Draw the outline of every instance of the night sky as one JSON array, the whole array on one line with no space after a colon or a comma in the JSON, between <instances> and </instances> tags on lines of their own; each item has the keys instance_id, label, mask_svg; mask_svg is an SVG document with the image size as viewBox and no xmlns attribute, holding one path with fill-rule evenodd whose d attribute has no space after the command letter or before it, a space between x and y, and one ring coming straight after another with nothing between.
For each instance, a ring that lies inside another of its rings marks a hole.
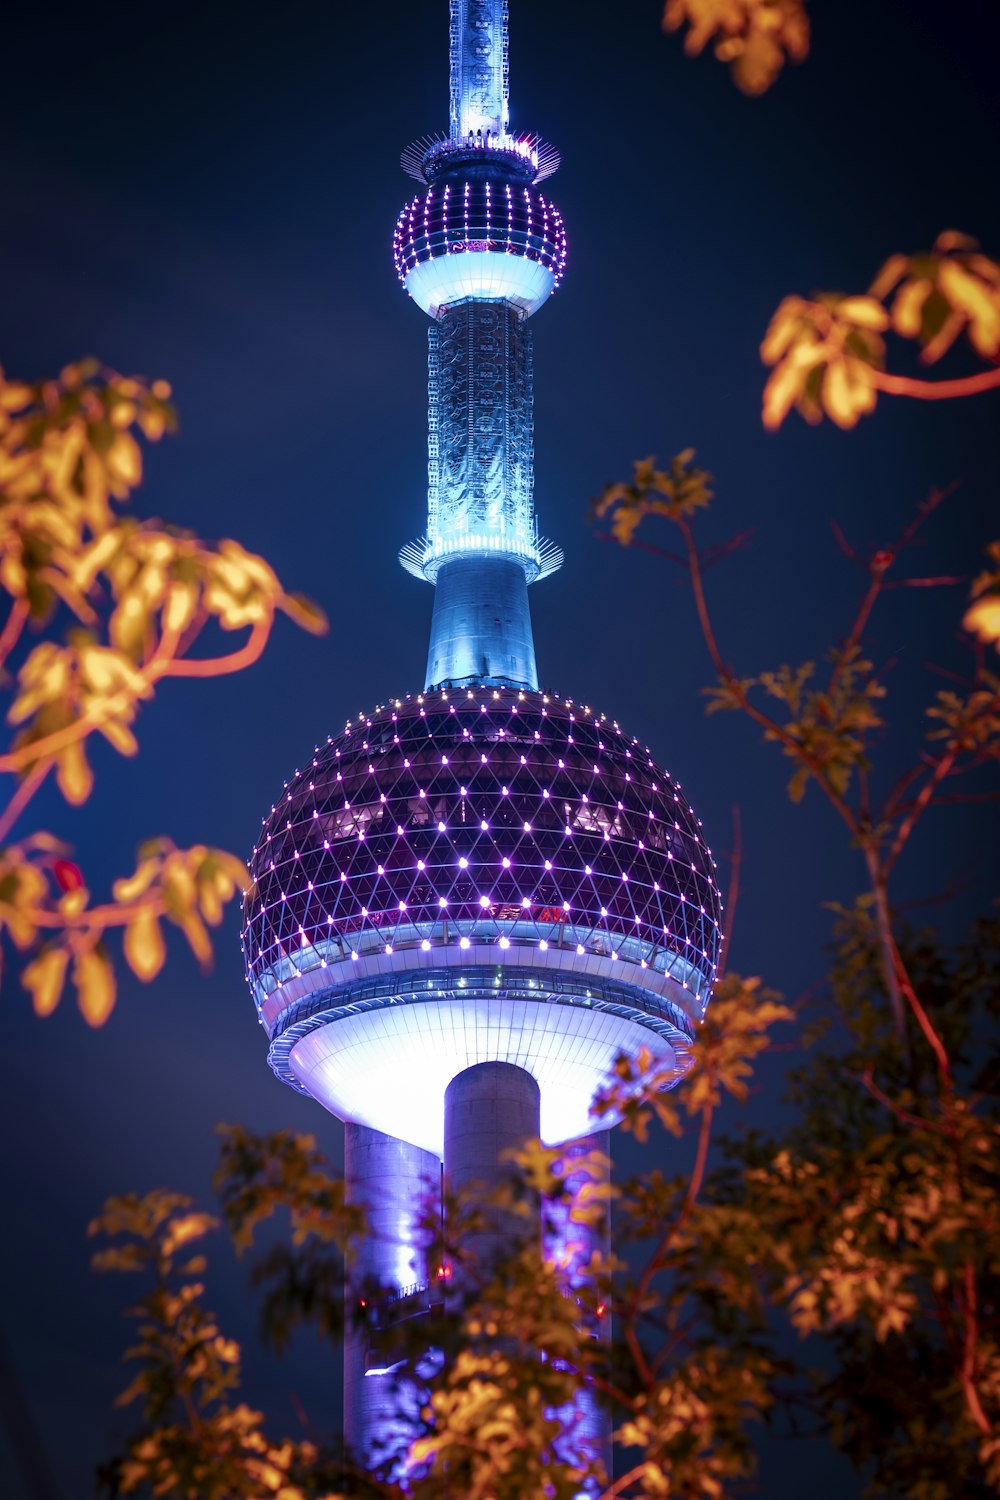
<instances>
[{"instance_id":1,"label":"night sky","mask_svg":"<svg viewBox=\"0 0 1000 1500\"><path fill-rule=\"evenodd\" d=\"M857 856L814 791L798 809L784 800L785 765L745 722L705 717L697 692L711 676L684 587L657 559L597 542L586 528L587 499L641 456L693 446L718 483L706 539L756 527L751 550L729 559L710 580L723 650L745 672L820 654L845 631L863 579L836 554L831 518L863 548L890 542L932 485L960 484L930 527L913 571L971 574L995 516L997 396L956 404L891 402L851 434L790 420L777 436L761 429L759 339L782 294L864 287L889 252L927 247L941 228L960 228L1000 255L994 9L990 1L855 0L815 7L813 56L757 102L742 97L714 59L689 60L659 29L657 0L616 6L511 0L513 125L538 130L562 149L564 168L547 187L567 221L571 261L562 288L536 319L536 493L541 529L566 548L565 569L531 592L541 680L615 716L681 780L717 853L730 848L731 806L742 808L745 864L731 963L796 997L821 978L831 900L851 900L862 878ZM282 782L347 715L421 686L432 592L399 570L394 554L425 525L425 318L403 297L390 264L391 226L413 188L396 164L408 140L447 124L445 0L353 8L288 0L280 6L15 7L4 20L0 360L14 377L46 375L83 353L173 383L182 431L149 452L139 510L264 553L286 583L323 603L332 631L318 640L280 622L263 662L237 678L168 686L142 714L137 761L95 746L98 787L85 809L69 811L54 794L37 803L37 819L74 842L95 894L131 868L137 843L156 832L247 853ZM120 1386L127 1281L92 1277L84 1226L108 1193L168 1185L208 1197L217 1120L315 1131L338 1161L341 1127L274 1080L243 980L235 908L220 931L214 973L201 976L178 940L165 973L151 988L125 978L109 1026L93 1034L68 1003L43 1024L11 976L4 983L0 1084L4 1298L0 1326L66 1500L92 1493L93 1470L129 1424L110 1404ZM911 756L929 684L924 663L962 664L954 638L962 591L898 591L874 619L873 650L892 661L885 781ZM339 1422L339 1361L306 1337L280 1364L257 1354L241 1268L220 1237L211 1298L247 1351L247 1397L293 1431L292 1390L319 1428ZM962 896L930 914L955 933L988 898L997 829L980 808L930 821L898 871L898 901L962 887ZM857 1493L857 1482L831 1459L796 1445L766 1449L762 1491L773 1500L799 1495L806 1474L814 1500ZM774 1122L781 1069L773 1064L744 1114L755 1124ZM0 1488L6 1500L29 1500L12 1478L0 1436Z\"/></svg>"}]
</instances>

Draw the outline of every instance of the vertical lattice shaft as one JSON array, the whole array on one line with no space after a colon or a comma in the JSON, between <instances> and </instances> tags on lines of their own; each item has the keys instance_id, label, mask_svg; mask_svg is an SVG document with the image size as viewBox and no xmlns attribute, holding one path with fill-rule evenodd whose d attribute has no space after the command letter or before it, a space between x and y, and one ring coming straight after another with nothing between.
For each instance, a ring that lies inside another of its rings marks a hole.
<instances>
[{"instance_id":1,"label":"vertical lattice shaft","mask_svg":"<svg viewBox=\"0 0 1000 1500\"><path fill-rule=\"evenodd\" d=\"M428 539L450 550L457 542L468 550L488 549L506 541L529 547L536 538L533 505L533 438L532 339L529 324L509 302L469 301L444 310L429 330Z\"/></svg>"},{"instance_id":2,"label":"vertical lattice shaft","mask_svg":"<svg viewBox=\"0 0 1000 1500\"><path fill-rule=\"evenodd\" d=\"M449 52L450 56L450 127L452 140L458 142L471 136L484 139L488 130L491 137L505 133L508 121L509 86L508 81L508 0L450 0Z\"/></svg>"}]
</instances>

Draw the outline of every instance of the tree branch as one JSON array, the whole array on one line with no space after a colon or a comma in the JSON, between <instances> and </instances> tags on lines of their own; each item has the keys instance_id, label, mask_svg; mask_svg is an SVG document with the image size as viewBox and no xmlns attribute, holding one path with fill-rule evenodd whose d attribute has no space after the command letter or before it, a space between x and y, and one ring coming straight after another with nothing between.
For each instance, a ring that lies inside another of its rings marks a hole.
<instances>
[{"instance_id":1,"label":"tree branch","mask_svg":"<svg viewBox=\"0 0 1000 1500\"><path fill-rule=\"evenodd\" d=\"M924 400L952 399L965 397L1000 387L1000 367L974 375L951 380L933 381L895 375L873 369L866 372L873 386L882 393Z\"/></svg>"},{"instance_id":2,"label":"tree branch","mask_svg":"<svg viewBox=\"0 0 1000 1500\"><path fill-rule=\"evenodd\" d=\"M8 617L0 634L0 669L2 669L11 651L18 641L29 616L29 605L25 599L16 599L13 603Z\"/></svg>"},{"instance_id":3,"label":"tree branch","mask_svg":"<svg viewBox=\"0 0 1000 1500\"><path fill-rule=\"evenodd\" d=\"M725 914L716 983L720 981L726 969L740 887L740 877L742 857L742 830L741 811L738 804L734 804L732 810L733 834L733 847L730 859L730 871Z\"/></svg>"},{"instance_id":4,"label":"tree branch","mask_svg":"<svg viewBox=\"0 0 1000 1500\"><path fill-rule=\"evenodd\" d=\"M39 788L51 768L51 762L47 762L43 765L37 766L26 775L11 798L0 818L0 845L6 839L16 822Z\"/></svg>"}]
</instances>

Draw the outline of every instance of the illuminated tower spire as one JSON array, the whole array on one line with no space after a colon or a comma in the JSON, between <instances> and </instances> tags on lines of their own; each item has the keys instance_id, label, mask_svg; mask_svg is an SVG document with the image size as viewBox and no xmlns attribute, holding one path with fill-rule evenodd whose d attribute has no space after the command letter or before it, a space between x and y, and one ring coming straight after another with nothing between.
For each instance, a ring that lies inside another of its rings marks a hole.
<instances>
[{"instance_id":1,"label":"illuminated tower spire","mask_svg":"<svg viewBox=\"0 0 1000 1500\"><path fill-rule=\"evenodd\" d=\"M425 685L496 684L537 690L538 682L527 595L528 584L558 568L562 551L538 538L533 499L532 340L528 320L557 286L565 263L565 235L558 211L534 186L557 168L559 155L532 136L511 136L508 126L507 0L450 0L450 135L418 142L403 154L403 166L427 187L400 214L394 244L397 271L408 292L433 321L429 330L428 518L426 536L403 548L399 558L409 571L437 585Z\"/></svg>"},{"instance_id":2,"label":"illuminated tower spire","mask_svg":"<svg viewBox=\"0 0 1000 1500\"><path fill-rule=\"evenodd\" d=\"M509 120L509 53L507 0L452 0L450 7L449 42L450 74L450 139L454 144L489 133L492 138L506 136Z\"/></svg>"},{"instance_id":3,"label":"illuminated tower spire","mask_svg":"<svg viewBox=\"0 0 1000 1500\"><path fill-rule=\"evenodd\" d=\"M558 152L507 123L507 0L450 0L450 132L418 141L403 153L403 166L422 186L398 217L394 245L397 272L409 295L430 318L427 532L400 552L404 567L436 588L424 688L357 717L313 751L271 806L253 853L243 932L247 975L276 1076L344 1121L347 1192L367 1209L370 1231L355 1260L345 1347L345 1438L363 1460L405 1459L418 1419L416 1388L396 1382L393 1327L435 1308L448 1267L428 1266L428 1203L439 1209L441 1172L456 1186L496 1181L508 1149L531 1135L563 1146L572 1164L579 1139L606 1131L589 1106L620 1056L653 1056L679 1079L714 979L722 929L714 860L682 789L639 742L586 703L539 691L527 586L560 566L562 553L537 535L533 496L532 317L559 284L567 255L562 219L538 185L558 167ZM586 1391L560 1418L566 1452L607 1460L611 1428L596 1400ZM546 1247L574 1296L606 1243L603 1230L567 1223L558 1243ZM509 1225L496 1221L475 1247L488 1256L510 1246ZM367 1278L383 1290L373 1300L358 1291ZM608 1320L599 1309L592 1332L606 1337Z\"/></svg>"}]
</instances>

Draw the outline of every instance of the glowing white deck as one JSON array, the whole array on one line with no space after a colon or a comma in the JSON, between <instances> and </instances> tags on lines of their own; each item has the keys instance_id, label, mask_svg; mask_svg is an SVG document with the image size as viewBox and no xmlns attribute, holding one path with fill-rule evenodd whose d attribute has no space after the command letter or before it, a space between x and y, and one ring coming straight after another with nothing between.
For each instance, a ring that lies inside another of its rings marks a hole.
<instances>
[{"instance_id":1,"label":"glowing white deck","mask_svg":"<svg viewBox=\"0 0 1000 1500\"><path fill-rule=\"evenodd\" d=\"M619 1053L635 1057L644 1046L660 1058L676 1058L669 1042L638 1023L617 1015L549 1002L509 998L431 999L388 1006L331 1021L300 1038L289 1051L289 1067L302 1086L337 1118L366 1125L441 1155L443 1151L444 1093L450 1080L468 1067L488 1061L509 1062L530 1072L541 1088L541 1137L550 1145L608 1128L609 1121L590 1118L589 1105L597 1088L607 1080Z\"/></svg>"},{"instance_id":2,"label":"glowing white deck","mask_svg":"<svg viewBox=\"0 0 1000 1500\"><path fill-rule=\"evenodd\" d=\"M435 318L443 306L471 298L510 302L530 316L547 300L555 285L554 272L546 266L521 254L501 251L472 251L443 255L420 262L408 271L405 281L406 289L424 312Z\"/></svg>"}]
</instances>

